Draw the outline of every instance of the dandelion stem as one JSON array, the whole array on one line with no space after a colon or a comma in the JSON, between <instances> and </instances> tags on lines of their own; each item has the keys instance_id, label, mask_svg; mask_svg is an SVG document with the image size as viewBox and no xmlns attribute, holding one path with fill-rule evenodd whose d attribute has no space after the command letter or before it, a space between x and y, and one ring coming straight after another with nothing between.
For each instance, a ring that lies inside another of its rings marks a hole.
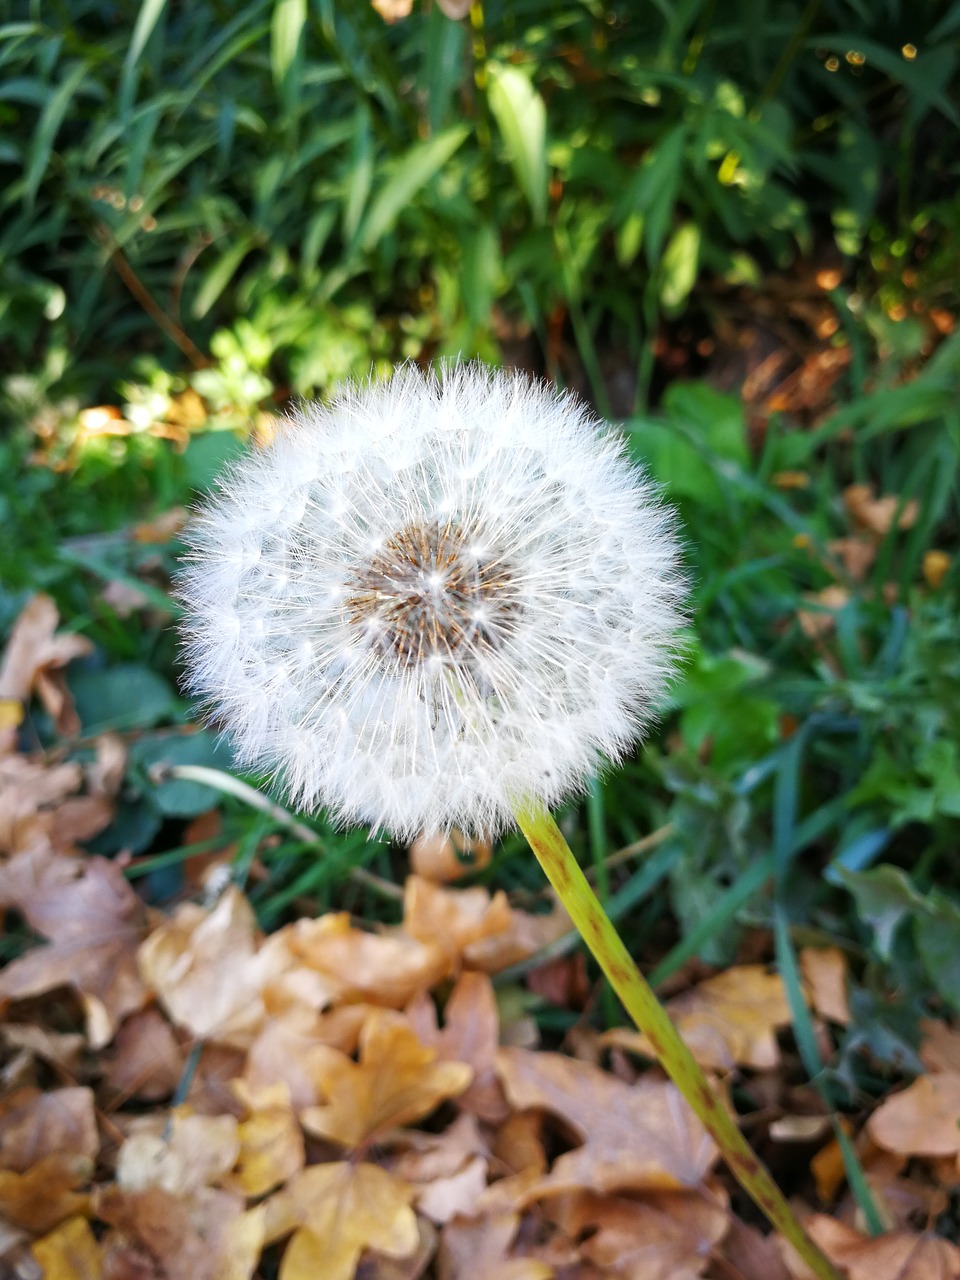
<instances>
[{"instance_id":1,"label":"dandelion stem","mask_svg":"<svg viewBox=\"0 0 960 1280\"><path fill-rule=\"evenodd\" d=\"M647 1036L659 1062L716 1142L734 1176L774 1226L789 1241L819 1280L841 1280L840 1273L807 1235L771 1175L747 1143L736 1122L706 1078L611 923L552 816L535 802L524 802L516 806L517 821L560 900L637 1027Z\"/></svg>"}]
</instances>

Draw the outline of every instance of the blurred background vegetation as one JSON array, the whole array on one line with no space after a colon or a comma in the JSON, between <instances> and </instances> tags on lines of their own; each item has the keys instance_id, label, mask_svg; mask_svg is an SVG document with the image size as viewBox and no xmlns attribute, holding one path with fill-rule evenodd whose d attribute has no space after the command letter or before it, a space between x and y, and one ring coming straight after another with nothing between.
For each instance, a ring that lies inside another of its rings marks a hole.
<instances>
[{"instance_id":1,"label":"blurred background vegetation","mask_svg":"<svg viewBox=\"0 0 960 1280\"><path fill-rule=\"evenodd\" d=\"M39 710L22 727L24 747L86 760L99 733L117 731L128 747L122 806L96 851L133 854L130 870L158 903L188 891L191 859L235 846L264 925L336 903L374 920L396 909L344 877L358 863L395 880L406 872L405 852L311 816L316 842L233 797L156 772L164 762L230 768L229 754L176 693L175 604L167 593L185 508L236 450L267 438L290 397L327 395L343 377L456 354L521 366L575 388L615 420L682 512L696 589L689 661L659 735L563 818L639 957L664 981L694 957L718 966L745 955L774 955L796 998L797 1038L805 1069L842 1100L913 1063L917 1017L932 1009L960 1012L960 668L957 555L960 392L959 5L935 0L516 0L512 3L165 0L12 2L0 31L0 624L6 632L32 592L53 594L65 624L93 639L95 653L70 668L80 728L66 734ZM812 938L839 944L855 965L854 1024L826 1073L798 991L794 949ZM541 884L519 840L508 840L475 875L530 900ZM632 858L611 856L653 831L652 847ZM545 1028L576 1015L540 1007Z\"/></svg>"}]
</instances>

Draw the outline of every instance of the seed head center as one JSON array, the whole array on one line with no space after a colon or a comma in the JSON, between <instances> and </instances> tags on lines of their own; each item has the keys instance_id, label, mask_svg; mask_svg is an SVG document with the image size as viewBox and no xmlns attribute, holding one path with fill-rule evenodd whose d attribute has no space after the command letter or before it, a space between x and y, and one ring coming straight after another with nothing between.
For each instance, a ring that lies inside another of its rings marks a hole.
<instances>
[{"instance_id":1,"label":"seed head center","mask_svg":"<svg viewBox=\"0 0 960 1280\"><path fill-rule=\"evenodd\" d=\"M483 650L499 646L509 631L517 606L516 593L508 567L456 521L412 523L393 535L348 582L347 613L352 624L362 631L372 648L383 658L409 668L433 657L465 667Z\"/></svg>"}]
</instances>

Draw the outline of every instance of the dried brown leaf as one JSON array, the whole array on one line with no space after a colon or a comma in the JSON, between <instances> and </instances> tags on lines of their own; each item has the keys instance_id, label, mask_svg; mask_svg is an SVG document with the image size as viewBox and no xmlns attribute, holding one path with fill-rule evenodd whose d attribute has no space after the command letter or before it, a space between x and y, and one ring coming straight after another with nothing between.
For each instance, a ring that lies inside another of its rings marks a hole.
<instances>
[{"instance_id":1,"label":"dried brown leaf","mask_svg":"<svg viewBox=\"0 0 960 1280\"><path fill-rule=\"evenodd\" d=\"M920 1026L923 1036L920 1048L920 1057L930 1072L952 1071L960 1074L960 1031L938 1020L927 1019L920 1022Z\"/></svg>"},{"instance_id":2,"label":"dried brown leaf","mask_svg":"<svg viewBox=\"0 0 960 1280\"><path fill-rule=\"evenodd\" d=\"M180 1107L171 1112L168 1136L168 1119L161 1113L155 1112L143 1117L136 1129L121 1147L117 1161L116 1177L118 1186L126 1191L137 1192L157 1186L175 1195L189 1195L205 1187L221 1182L234 1167L240 1152L237 1120L231 1115L208 1116L192 1114L187 1107Z\"/></svg>"},{"instance_id":3,"label":"dried brown leaf","mask_svg":"<svg viewBox=\"0 0 960 1280\"><path fill-rule=\"evenodd\" d=\"M190 1195L176 1195L156 1185L135 1192L111 1185L99 1191L95 1199L96 1216L113 1227L104 1243L104 1276L145 1276L153 1280L250 1280L256 1268L263 1244L264 1215L262 1208L245 1211L242 1198L222 1190L203 1188Z\"/></svg>"},{"instance_id":4,"label":"dried brown leaf","mask_svg":"<svg viewBox=\"0 0 960 1280\"><path fill-rule=\"evenodd\" d=\"M0 903L15 906L37 932L52 940L48 945L36 948L15 960L0 973L0 998L23 999L66 984L79 990L87 1013L88 1037L96 1049L110 1040L120 1020L141 1007L148 996L136 966L136 952L144 930L145 910L116 863L97 857L82 860L40 853L20 855L0 870Z\"/></svg>"},{"instance_id":5,"label":"dried brown leaf","mask_svg":"<svg viewBox=\"0 0 960 1280\"><path fill-rule=\"evenodd\" d=\"M93 1093L89 1088L75 1087L51 1090L45 1093L26 1091L7 1099L0 1107L0 1167L22 1173L38 1162L54 1154L83 1157L91 1161L96 1157L99 1147Z\"/></svg>"},{"instance_id":6,"label":"dried brown leaf","mask_svg":"<svg viewBox=\"0 0 960 1280\"><path fill-rule=\"evenodd\" d=\"M886 1150L905 1155L954 1156L960 1153L960 1072L946 1071L931 1075L920 1076L903 1091L887 1098L870 1117L867 1130L874 1141Z\"/></svg>"},{"instance_id":7,"label":"dried brown leaf","mask_svg":"<svg viewBox=\"0 0 960 1280\"><path fill-rule=\"evenodd\" d=\"M506 932L511 926L511 909L502 890L492 896L482 887L457 890L446 889L418 876L408 876L405 886L403 928L408 935L423 943L441 947L447 954L451 965L456 963L466 948L479 941Z\"/></svg>"},{"instance_id":8,"label":"dried brown leaf","mask_svg":"<svg viewBox=\"0 0 960 1280\"><path fill-rule=\"evenodd\" d=\"M321 1091L328 1100L325 1105L309 1107L300 1116L306 1129L347 1147L355 1147L395 1127L408 1124L429 1114L442 1101L461 1093L470 1082L472 1070L463 1063L437 1061L436 1050L423 1045L403 1016L379 1009L372 1011L360 1035L358 1063L331 1048L318 1074Z\"/></svg>"},{"instance_id":9,"label":"dried brown leaf","mask_svg":"<svg viewBox=\"0 0 960 1280\"><path fill-rule=\"evenodd\" d=\"M280 1280L351 1280L362 1251L372 1249L392 1257L405 1257L416 1251L419 1241L416 1218L410 1206L414 1190L386 1171L368 1163L331 1163L311 1166L292 1178L288 1185L266 1202L266 1239L273 1242L294 1231L280 1266Z\"/></svg>"},{"instance_id":10,"label":"dried brown leaf","mask_svg":"<svg viewBox=\"0 0 960 1280\"><path fill-rule=\"evenodd\" d=\"M775 1067L780 1059L776 1039L777 1028L790 1024L791 1014L782 979L777 975L768 973L763 965L737 966L711 977L667 1003L666 1009L700 1065L710 1069L728 1071L738 1064L763 1070ZM600 1036L601 1044L614 1045L655 1058L650 1041L641 1033L625 1028L616 1028Z\"/></svg>"},{"instance_id":11,"label":"dried brown leaf","mask_svg":"<svg viewBox=\"0 0 960 1280\"><path fill-rule=\"evenodd\" d=\"M467 967L493 974L530 958L573 929L572 920L558 900L554 900L551 912L543 914L533 914L512 908L509 927L505 930L474 942L465 948L463 959Z\"/></svg>"},{"instance_id":12,"label":"dried brown leaf","mask_svg":"<svg viewBox=\"0 0 960 1280\"><path fill-rule=\"evenodd\" d=\"M54 673L74 659L92 652L92 643L84 637L72 634L55 634L59 617L54 601L46 595L38 594L29 601L14 624L0 668L0 699L27 702L35 691L61 733L75 733L79 727L72 701L64 685L56 679ZM6 750L12 745L12 737L7 740Z\"/></svg>"},{"instance_id":13,"label":"dried brown leaf","mask_svg":"<svg viewBox=\"0 0 960 1280\"><path fill-rule=\"evenodd\" d=\"M665 1192L648 1194L639 1200L581 1194L570 1198L560 1222L569 1236L576 1237L585 1231L592 1233L580 1248L582 1256L608 1270L615 1276L625 1276L632 1280L696 1280L708 1264L712 1252L723 1238L728 1228L730 1215L727 1207L712 1197L696 1192Z\"/></svg>"},{"instance_id":14,"label":"dried brown leaf","mask_svg":"<svg viewBox=\"0 0 960 1280\"><path fill-rule=\"evenodd\" d=\"M262 990L271 979L275 979L290 963L281 946L263 946L250 904L238 889L231 885L210 912L192 903L185 904L144 942L139 953L140 970L146 983L155 991L171 1019L196 1037L242 1048L248 1047L267 1017Z\"/></svg>"},{"instance_id":15,"label":"dried brown leaf","mask_svg":"<svg viewBox=\"0 0 960 1280\"><path fill-rule=\"evenodd\" d=\"M89 1197L78 1190L90 1181L93 1171L93 1163L87 1157L55 1154L38 1161L23 1173L0 1169L0 1216L16 1226L38 1233L48 1232L68 1217L85 1211Z\"/></svg>"},{"instance_id":16,"label":"dried brown leaf","mask_svg":"<svg viewBox=\"0 0 960 1280\"><path fill-rule=\"evenodd\" d=\"M877 538L883 538L892 527L901 499L894 494L876 498L872 486L864 484L857 484L848 487L843 494L844 502L851 517L857 524ZM911 499L904 504L897 521L897 529L902 530L910 529L915 523L920 509L916 499Z\"/></svg>"},{"instance_id":17,"label":"dried brown leaf","mask_svg":"<svg viewBox=\"0 0 960 1280\"><path fill-rule=\"evenodd\" d=\"M343 1004L358 1001L395 1008L405 1006L418 992L430 989L445 976L449 969L448 958L441 947L420 942L402 933L375 935L352 927L348 914L328 914L317 920L300 920L286 932L286 943L295 959L325 976L335 999Z\"/></svg>"},{"instance_id":18,"label":"dried brown leaf","mask_svg":"<svg viewBox=\"0 0 960 1280\"><path fill-rule=\"evenodd\" d=\"M473 1080L457 1102L458 1107L494 1123L504 1120L509 1110L495 1070L496 1055L499 1044L499 1015L492 983L484 973L462 973L445 1004L443 1031L438 1030L434 1001L424 993L408 1007L407 1015L423 1044L435 1047L440 1060L465 1062L473 1069Z\"/></svg>"},{"instance_id":19,"label":"dried brown leaf","mask_svg":"<svg viewBox=\"0 0 960 1280\"><path fill-rule=\"evenodd\" d=\"M667 1190L698 1186L717 1158L715 1146L674 1085L659 1079L642 1078L632 1087L590 1065L558 1054L505 1048L498 1055L498 1070L510 1103L517 1108L539 1107L564 1120L584 1145L555 1159L549 1175L536 1184L526 1200L584 1188L602 1193L618 1190Z\"/></svg>"},{"instance_id":20,"label":"dried brown leaf","mask_svg":"<svg viewBox=\"0 0 960 1280\"><path fill-rule=\"evenodd\" d=\"M849 1280L956 1280L960 1275L960 1251L951 1243L930 1233L920 1235L903 1231L893 1232L870 1238L831 1217L816 1215L805 1224L809 1233L833 1261L844 1270ZM793 1252L788 1246L784 1246L785 1257L792 1276L797 1280L811 1280L813 1273Z\"/></svg>"},{"instance_id":21,"label":"dried brown leaf","mask_svg":"<svg viewBox=\"0 0 960 1280\"><path fill-rule=\"evenodd\" d=\"M438 1280L551 1280L555 1273L553 1267L542 1261L529 1258L509 1258L508 1252L517 1234L520 1220L516 1213L503 1213L469 1220L455 1219L443 1229L438 1256Z\"/></svg>"},{"instance_id":22,"label":"dried brown leaf","mask_svg":"<svg viewBox=\"0 0 960 1280\"><path fill-rule=\"evenodd\" d=\"M819 1016L829 1021L846 1026L851 1018L847 996L847 961L843 952L837 947L818 948L806 947L800 953L801 971L814 1009Z\"/></svg>"},{"instance_id":23,"label":"dried brown leaf","mask_svg":"<svg viewBox=\"0 0 960 1280\"><path fill-rule=\"evenodd\" d=\"M373 1006L352 1003L320 1014L303 1005L293 1005L268 1019L249 1050L243 1075L248 1085L254 1093L281 1081L288 1086L293 1108L297 1112L320 1101L319 1074L328 1059L327 1048L334 1048L349 1056L355 1052L361 1030Z\"/></svg>"},{"instance_id":24,"label":"dried brown leaf","mask_svg":"<svg viewBox=\"0 0 960 1280\"><path fill-rule=\"evenodd\" d=\"M124 1021L117 1034L109 1057L106 1062L105 1079L108 1085L125 1097L134 1097L149 1101L156 1101L170 1095L176 1087L183 1070L185 1056L170 1026L157 1009L151 1007L133 1015Z\"/></svg>"}]
</instances>

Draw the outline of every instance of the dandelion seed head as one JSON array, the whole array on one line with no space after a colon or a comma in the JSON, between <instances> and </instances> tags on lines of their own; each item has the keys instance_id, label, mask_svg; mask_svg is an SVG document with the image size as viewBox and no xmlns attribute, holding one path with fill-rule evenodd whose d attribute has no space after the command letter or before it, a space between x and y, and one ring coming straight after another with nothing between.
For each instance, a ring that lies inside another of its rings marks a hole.
<instances>
[{"instance_id":1,"label":"dandelion seed head","mask_svg":"<svg viewBox=\"0 0 960 1280\"><path fill-rule=\"evenodd\" d=\"M189 684L231 734L241 765L271 768L303 809L326 806L336 819L369 823L404 837L457 827L472 835L491 834L510 824L515 803L532 798L549 807L584 785L606 759L617 760L641 737L670 676L684 593L673 521L614 433L605 431L575 397L473 364L446 367L435 375L404 367L387 380L349 387L329 406L307 405L288 421L268 450L250 453L229 471L192 526L181 582Z\"/></svg>"}]
</instances>

